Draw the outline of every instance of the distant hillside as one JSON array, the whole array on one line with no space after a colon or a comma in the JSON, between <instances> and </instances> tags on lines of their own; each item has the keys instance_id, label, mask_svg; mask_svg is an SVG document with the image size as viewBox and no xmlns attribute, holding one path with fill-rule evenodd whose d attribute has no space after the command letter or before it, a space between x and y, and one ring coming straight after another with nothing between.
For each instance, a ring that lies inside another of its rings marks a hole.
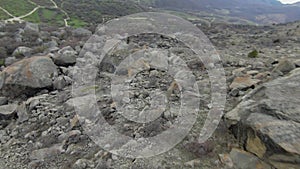
<instances>
[{"instance_id":1,"label":"distant hillside","mask_svg":"<svg viewBox=\"0 0 300 169\"><path fill-rule=\"evenodd\" d=\"M300 7L300 2L296 2L296 3L291 4L291 6L296 6Z\"/></svg>"},{"instance_id":2,"label":"distant hillside","mask_svg":"<svg viewBox=\"0 0 300 169\"><path fill-rule=\"evenodd\" d=\"M263 24L282 23L300 20L300 7L296 6L285 5L280 2L276 0L184 0L186 1L178 0L150 0L153 7L166 9L173 10L201 12L209 12L213 14L220 15L226 15L232 17L237 17L249 20L258 23ZM221 9L222 13L219 12ZM145 2L145 0L141 2ZM224 10L226 11L224 14Z\"/></svg>"},{"instance_id":3,"label":"distant hillside","mask_svg":"<svg viewBox=\"0 0 300 169\"><path fill-rule=\"evenodd\" d=\"M0 20L5 20L9 22L24 21L28 21L38 23L45 23L58 26L63 26L70 25L68 26L78 27L87 26L93 24L97 24L110 19L134 13L147 11L137 3L129 0L125 1L113 0L0 0Z\"/></svg>"},{"instance_id":4,"label":"distant hillside","mask_svg":"<svg viewBox=\"0 0 300 169\"><path fill-rule=\"evenodd\" d=\"M285 5L276 0L0 0L0 20L4 20L13 22L18 21L27 21L39 23L45 23L58 26L63 26L82 27L101 23L114 18L139 12L152 11L166 12L174 14L197 23L205 23L209 25L213 22L220 22L238 24L262 24L285 23L300 20L300 3L289 5Z\"/></svg>"}]
</instances>

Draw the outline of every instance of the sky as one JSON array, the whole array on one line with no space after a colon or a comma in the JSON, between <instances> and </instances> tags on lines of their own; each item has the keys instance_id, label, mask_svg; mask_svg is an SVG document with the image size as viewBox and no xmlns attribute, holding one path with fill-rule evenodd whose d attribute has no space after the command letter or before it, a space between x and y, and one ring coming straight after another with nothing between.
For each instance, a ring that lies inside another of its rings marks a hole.
<instances>
[{"instance_id":1,"label":"sky","mask_svg":"<svg viewBox=\"0 0 300 169\"><path fill-rule=\"evenodd\" d=\"M297 2L299 2L300 0L278 0L281 2L285 4L289 4Z\"/></svg>"}]
</instances>

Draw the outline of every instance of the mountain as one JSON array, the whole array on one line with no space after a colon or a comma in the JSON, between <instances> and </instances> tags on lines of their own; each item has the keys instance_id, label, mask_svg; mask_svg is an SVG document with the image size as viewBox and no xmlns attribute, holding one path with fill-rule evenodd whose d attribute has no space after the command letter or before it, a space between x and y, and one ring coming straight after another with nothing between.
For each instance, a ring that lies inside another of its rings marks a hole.
<instances>
[{"instance_id":1,"label":"mountain","mask_svg":"<svg viewBox=\"0 0 300 169\"><path fill-rule=\"evenodd\" d=\"M296 2L296 3L291 4L291 6L296 6L300 7L300 2Z\"/></svg>"},{"instance_id":2,"label":"mountain","mask_svg":"<svg viewBox=\"0 0 300 169\"><path fill-rule=\"evenodd\" d=\"M276 0L184 0L186 1L178 0L153 0L152 3L155 8L184 11L192 11L197 13L202 12L208 12L212 14L219 15L225 15L229 17L237 17L252 21L256 23L263 24L282 23L295 21L300 19L300 7L296 6L285 5L280 2ZM220 13L219 11L223 11Z\"/></svg>"},{"instance_id":3,"label":"mountain","mask_svg":"<svg viewBox=\"0 0 300 169\"><path fill-rule=\"evenodd\" d=\"M212 59L203 60L190 48L175 36L194 39L192 34L180 34L168 36L146 32L121 39L125 34L111 38L102 33L96 33L91 38L92 32L84 28L64 27L60 28L26 22L21 24L0 24L0 169L163 169L216 169L299 169L300 155L300 106L299 102L300 70L299 49L300 43L300 22L285 24L265 26L225 24L213 24L209 27L198 25L212 43L216 50L211 51L211 45L203 38L205 44L198 46L206 53L213 53ZM122 108L133 111L140 117L146 115L144 119L153 121L144 123L134 122ZM218 123L218 128L206 142L197 142L201 131L212 131ZM226 105L223 118L219 112L226 100ZM141 152L135 160L127 154ZM141 158L157 152L161 154L148 158ZM184 132L177 132L191 125L191 129ZM219 103L210 99L224 97ZM222 75L226 76L226 82L222 80ZM100 57L103 50L108 52ZM206 128L205 122L212 125ZM115 47L108 49L113 43ZM104 29L112 30L109 26ZM217 60L219 54L221 61Z\"/></svg>"},{"instance_id":4,"label":"mountain","mask_svg":"<svg viewBox=\"0 0 300 169\"><path fill-rule=\"evenodd\" d=\"M283 4L277 0L183 0L99 0L0 0L0 20L5 20L10 22L21 21L28 21L38 23L45 23L58 26L64 26L83 27L91 25L95 25L117 17L140 12L154 11L161 12L166 12L181 16L196 23L205 23L210 25L213 22L220 22L238 24L268 24L292 22L300 19L300 4L287 5Z\"/></svg>"}]
</instances>

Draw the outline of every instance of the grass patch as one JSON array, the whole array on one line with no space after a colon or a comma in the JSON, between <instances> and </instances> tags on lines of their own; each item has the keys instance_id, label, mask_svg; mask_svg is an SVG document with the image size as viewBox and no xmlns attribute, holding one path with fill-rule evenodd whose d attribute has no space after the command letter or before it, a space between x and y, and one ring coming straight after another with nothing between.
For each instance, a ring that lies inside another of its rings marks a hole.
<instances>
[{"instance_id":1,"label":"grass patch","mask_svg":"<svg viewBox=\"0 0 300 169\"><path fill-rule=\"evenodd\" d=\"M0 0L0 6L2 7L15 16L20 16L26 14L34 9L37 6L35 6L27 1L28 0Z\"/></svg>"},{"instance_id":2,"label":"grass patch","mask_svg":"<svg viewBox=\"0 0 300 169\"><path fill-rule=\"evenodd\" d=\"M47 9L42 9L41 12L43 18L48 20L52 20L55 16L56 14L54 11Z\"/></svg>"},{"instance_id":3,"label":"grass patch","mask_svg":"<svg viewBox=\"0 0 300 169\"><path fill-rule=\"evenodd\" d=\"M5 64L5 59L0 59L0 66L4 66Z\"/></svg>"},{"instance_id":4,"label":"grass patch","mask_svg":"<svg viewBox=\"0 0 300 169\"><path fill-rule=\"evenodd\" d=\"M0 20L3 20L11 18L10 17L10 16L5 13L4 11L0 10Z\"/></svg>"},{"instance_id":5,"label":"grass patch","mask_svg":"<svg viewBox=\"0 0 300 169\"><path fill-rule=\"evenodd\" d=\"M71 18L68 22L69 25L76 28L83 27L87 26L89 24L79 19L75 18Z\"/></svg>"},{"instance_id":6,"label":"grass patch","mask_svg":"<svg viewBox=\"0 0 300 169\"><path fill-rule=\"evenodd\" d=\"M23 19L29 22L38 23L40 23L41 22L40 17L38 12L40 11L38 10L36 11L32 14L31 15L24 18Z\"/></svg>"},{"instance_id":7,"label":"grass patch","mask_svg":"<svg viewBox=\"0 0 300 169\"><path fill-rule=\"evenodd\" d=\"M49 0L30 0L33 2L37 4L37 5L50 7L55 5Z\"/></svg>"},{"instance_id":8,"label":"grass patch","mask_svg":"<svg viewBox=\"0 0 300 169\"><path fill-rule=\"evenodd\" d=\"M30 22L39 23L46 23L50 25L60 26L64 26L64 17L65 17L63 13L58 10L54 9L48 9L42 8L38 10L31 15L23 19Z\"/></svg>"},{"instance_id":9,"label":"grass patch","mask_svg":"<svg viewBox=\"0 0 300 169\"><path fill-rule=\"evenodd\" d=\"M41 9L39 12L40 17L42 22L45 23L52 25L59 26L64 26L64 21L65 15L60 11L56 9Z\"/></svg>"}]
</instances>

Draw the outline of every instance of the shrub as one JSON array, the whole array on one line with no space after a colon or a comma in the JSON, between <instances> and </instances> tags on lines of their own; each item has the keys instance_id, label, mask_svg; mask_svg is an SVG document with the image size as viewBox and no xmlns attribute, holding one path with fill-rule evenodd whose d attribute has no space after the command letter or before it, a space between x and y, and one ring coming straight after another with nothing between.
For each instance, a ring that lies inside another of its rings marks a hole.
<instances>
[{"instance_id":1,"label":"shrub","mask_svg":"<svg viewBox=\"0 0 300 169\"><path fill-rule=\"evenodd\" d=\"M253 52L248 53L248 57L251 58L257 58L258 56L258 51L256 50L251 51Z\"/></svg>"},{"instance_id":2,"label":"shrub","mask_svg":"<svg viewBox=\"0 0 300 169\"><path fill-rule=\"evenodd\" d=\"M5 65L5 59L0 59L0 67Z\"/></svg>"}]
</instances>

